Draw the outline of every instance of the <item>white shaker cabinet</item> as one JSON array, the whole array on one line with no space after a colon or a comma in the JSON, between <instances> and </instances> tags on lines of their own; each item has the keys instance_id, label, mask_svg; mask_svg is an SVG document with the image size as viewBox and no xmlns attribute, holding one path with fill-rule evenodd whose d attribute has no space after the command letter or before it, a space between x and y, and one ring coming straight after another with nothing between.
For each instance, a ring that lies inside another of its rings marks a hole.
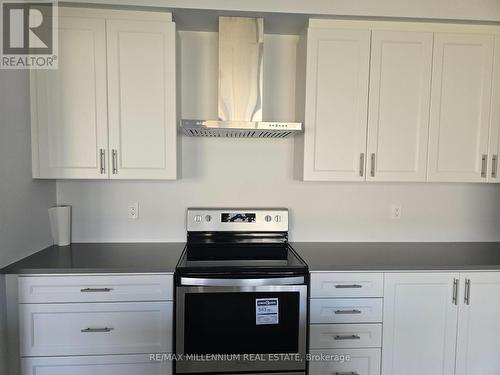
<instances>
[{"instance_id":1,"label":"white shaker cabinet","mask_svg":"<svg viewBox=\"0 0 500 375\"><path fill-rule=\"evenodd\" d=\"M31 102L33 178L107 178L107 168L105 157L108 145L106 90L106 39L104 19L64 16L59 18L59 68L55 70L35 70L31 72Z\"/></svg>"},{"instance_id":2,"label":"white shaker cabinet","mask_svg":"<svg viewBox=\"0 0 500 375\"><path fill-rule=\"evenodd\" d=\"M152 361L147 353L140 355L93 356L69 357L39 357L25 358L21 360L22 374L33 375L135 375L139 374L146 375L172 375L172 369L171 363L164 361Z\"/></svg>"},{"instance_id":3,"label":"white shaker cabinet","mask_svg":"<svg viewBox=\"0 0 500 375\"><path fill-rule=\"evenodd\" d=\"M429 118L429 112L432 58L433 32L420 32L373 30L371 42L371 60L368 123L367 166L366 179L376 181L426 181Z\"/></svg>"},{"instance_id":4,"label":"white shaker cabinet","mask_svg":"<svg viewBox=\"0 0 500 375\"><path fill-rule=\"evenodd\" d=\"M494 35L441 33L436 33L434 37L434 54L430 119L430 139L428 177L429 181L437 181L486 182L487 178L488 150L494 43Z\"/></svg>"},{"instance_id":5,"label":"white shaker cabinet","mask_svg":"<svg viewBox=\"0 0 500 375\"><path fill-rule=\"evenodd\" d=\"M305 131L303 139L298 138L303 164L301 174L304 180L347 181L425 181L426 177L429 120L428 116L430 96L433 33L392 30L374 30L366 23L362 29L346 29L332 25L322 28L314 24L307 32L305 47L306 60L304 68L299 64L299 69L305 70L305 103L303 116Z\"/></svg>"},{"instance_id":6,"label":"white shaker cabinet","mask_svg":"<svg viewBox=\"0 0 500 375\"><path fill-rule=\"evenodd\" d=\"M52 71L34 71L31 75L33 178L84 179L108 178L123 179L175 179L177 175L178 134L177 130L175 25L170 13L110 10L60 7L59 69Z\"/></svg>"},{"instance_id":7,"label":"white shaker cabinet","mask_svg":"<svg viewBox=\"0 0 500 375\"><path fill-rule=\"evenodd\" d=\"M370 55L370 30L310 28L307 33L307 51L305 79L305 132L303 137L304 161L302 173L304 180L340 181L345 180L357 181L364 180L364 175L360 171L364 162L364 155L366 148L366 115L368 100L369 63Z\"/></svg>"},{"instance_id":8,"label":"white shaker cabinet","mask_svg":"<svg viewBox=\"0 0 500 375\"><path fill-rule=\"evenodd\" d=\"M492 104L490 122L490 142L488 166L488 178L489 182L496 183L500 183L500 168L499 164L500 154L500 36L497 35L495 39L495 46L494 67L493 76L492 99Z\"/></svg>"},{"instance_id":9,"label":"white shaker cabinet","mask_svg":"<svg viewBox=\"0 0 500 375\"><path fill-rule=\"evenodd\" d=\"M382 368L382 375L454 375L455 367L455 357L458 311L458 302L455 298L459 279L459 273L389 273L385 275Z\"/></svg>"},{"instance_id":10,"label":"white shaker cabinet","mask_svg":"<svg viewBox=\"0 0 500 375\"><path fill-rule=\"evenodd\" d=\"M500 272L474 272L461 274L460 285L458 334L457 346L456 375L494 375L500 373L500 346L498 342L500 335Z\"/></svg>"},{"instance_id":11,"label":"white shaker cabinet","mask_svg":"<svg viewBox=\"0 0 500 375\"><path fill-rule=\"evenodd\" d=\"M108 20L107 25L109 132L109 144L111 152L111 178L128 179L176 179L176 149L175 145L177 133L176 121L175 58L175 27L173 23L146 21Z\"/></svg>"}]
</instances>

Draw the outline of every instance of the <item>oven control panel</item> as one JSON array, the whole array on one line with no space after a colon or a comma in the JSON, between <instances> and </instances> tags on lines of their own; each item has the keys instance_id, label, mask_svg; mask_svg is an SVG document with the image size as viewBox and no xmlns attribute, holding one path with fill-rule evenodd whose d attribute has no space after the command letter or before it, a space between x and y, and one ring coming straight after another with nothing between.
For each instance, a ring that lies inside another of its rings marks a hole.
<instances>
[{"instance_id":1,"label":"oven control panel","mask_svg":"<svg viewBox=\"0 0 500 375\"><path fill-rule=\"evenodd\" d=\"M223 231L254 232L259 231L274 232L288 232L288 210L283 208L271 208L265 209L245 208L241 209L229 208L226 209L222 208L215 209L211 208L189 208L187 211L187 231Z\"/></svg>"}]
</instances>

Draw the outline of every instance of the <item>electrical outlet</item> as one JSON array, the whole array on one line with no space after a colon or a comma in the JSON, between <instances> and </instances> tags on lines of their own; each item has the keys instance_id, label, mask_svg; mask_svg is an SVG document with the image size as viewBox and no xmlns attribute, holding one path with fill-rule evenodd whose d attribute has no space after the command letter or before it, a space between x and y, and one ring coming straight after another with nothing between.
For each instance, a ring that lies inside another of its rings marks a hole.
<instances>
[{"instance_id":1,"label":"electrical outlet","mask_svg":"<svg viewBox=\"0 0 500 375\"><path fill-rule=\"evenodd\" d=\"M129 202L128 207L128 218L131 219L138 219L139 214L138 210L139 208L138 202Z\"/></svg>"},{"instance_id":2,"label":"electrical outlet","mask_svg":"<svg viewBox=\"0 0 500 375\"><path fill-rule=\"evenodd\" d=\"M391 218L396 220L401 219L402 213L402 207L399 205L392 205L391 210Z\"/></svg>"}]
</instances>

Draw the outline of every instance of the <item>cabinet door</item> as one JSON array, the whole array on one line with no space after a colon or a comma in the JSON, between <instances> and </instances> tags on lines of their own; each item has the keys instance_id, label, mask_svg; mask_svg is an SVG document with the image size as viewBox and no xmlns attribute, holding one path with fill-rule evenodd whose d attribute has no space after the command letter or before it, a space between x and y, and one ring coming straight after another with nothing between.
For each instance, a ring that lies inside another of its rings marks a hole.
<instances>
[{"instance_id":1,"label":"cabinet door","mask_svg":"<svg viewBox=\"0 0 500 375\"><path fill-rule=\"evenodd\" d=\"M338 349L336 350L311 350L310 353L312 361L310 361L309 370L309 375L380 375L380 349Z\"/></svg>"},{"instance_id":2,"label":"cabinet door","mask_svg":"<svg viewBox=\"0 0 500 375\"><path fill-rule=\"evenodd\" d=\"M128 375L172 375L172 365L171 361L152 361L149 354L140 354L142 355L108 356L92 356L70 357L39 357L25 358L21 359L22 375Z\"/></svg>"},{"instance_id":3,"label":"cabinet door","mask_svg":"<svg viewBox=\"0 0 500 375\"><path fill-rule=\"evenodd\" d=\"M426 175L430 95L432 60L433 34L424 32L377 31L372 32L369 112L368 119L368 144L367 148L368 162L367 180L386 181L426 181Z\"/></svg>"},{"instance_id":4,"label":"cabinet door","mask_svg":"<svg viewBox=\"0 0 500 375\"><path fill-rule=\"evenodd\" d=\"M486 167L488 148L488 137L492 79L493 47L494 37L487 35L455 34L436 33L434 40L433 80L431 94L430 129L430 142L428 176L430 181L447 181L486 182Z\"/></svg>"},{"instance_id":5,"label":"cabinet door","mask_svg":"<svg viewBox=\"0 0 500 375\"><path fill-rule=\"evenodd\" d=\"M108 145L107 132L106 83L106 53L105 20L73 17L59 17L59 69L48 71L39 70L31 73L32 148L33 162L33 178L107 178L106 154Z\"/></svg>"},{"instance_id":6,"label":"cabinet door","mask_svg":"<svg viewBox=\"0 0 500 375\"><path fill-rule=\"evenodd\" d=\"M500 272L482 272L478 273L461 274L461 286L465 286L466 281L469 280L469 297L466 303L465 298L465 287L461 288L459 316L456 370L456 375L495 375L500 373L500 348L498 341L500 334Z\"/></svg>"},{"instance_id":7,"label":"cabinet door","mask_svg":"<svg viewBox=\"0 0 500 375\"><path fill-rule=\"evenodd\" d=\"M19 311L20 346L21 357L124 354L171 352L173 343L172 336L173 310L173 302L114 302L112 303L20 304Z\"/></svg>"},{"instance_id":8,"label":"cabinet door","mask_svg":"<svg viewBox=\"0 0 500 375\"><path fill-rule=\"evenodd\" d=\"M454 293L454 280L459 278L459 274L449 273L396 273L386 274L385 281L382 368L382 375L454 375L457 321L458 317L458 307L453 299Z\"/></svg>"},{"instance_id":9,"label":"cabinet door","mask_svg":"<svg viewBox=\"0 0 500 375\"><path fill-rule=\"evenodd\" d=\"M176 179L176 151L177 132L176 121L175 24L171 23L151 21L107 20L109 124L109 132L112 164L110 178L127 179Z\"/></svg>"},{"instance_id":10,"label":"cabinet door","mask_svg":"<svg viewBox=\"0 0 500 375\"><path fill-rule=\"evenodd\" d=\"M364 157L366 149L366 140L369 66L370 30L314 29L308 29L307 51L305 124L304 145L304 180L356 181L364 180Z\"/></svg>"},{"instance_id":11,"label":"cabinet door","mask_svg":"<svg viewBox=\"0 0 500 375\"><path fill-rule=\"evenodd\" d=\"M493 77L492 100L492 104L490 122L490 141L488 171L489 181L493 183L500 183L500 169L499 165L500 153L500 36L496 36L495 41L494 74Z\"/></svg>"}]
</instances>

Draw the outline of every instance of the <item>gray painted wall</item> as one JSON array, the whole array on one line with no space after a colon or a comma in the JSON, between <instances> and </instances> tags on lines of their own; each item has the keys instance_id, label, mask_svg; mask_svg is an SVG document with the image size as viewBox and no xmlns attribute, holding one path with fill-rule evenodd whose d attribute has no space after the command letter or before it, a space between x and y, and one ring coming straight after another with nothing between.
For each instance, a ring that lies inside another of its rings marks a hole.
<instances>
[{"instance_id":1,"label":"gray painted wall","mask_svg":"<svg viewBox=\"0 0 500 375\"><path fill-rule=\"evenodd\" d=\"M5 296L5 276L0 274L0 375L7 375L6 345L6 319Z\"/></svg>"},{"instance_id":2,"label":"gray painted wall","mask_svg":"<svg viewBox=\"0 0 500 375\"><path fill-rule=\"evenodd\" d=\"M47 246L52 244L50 233L47 208L55 204L55 181L32 180L31 175L30 108L29 93L29 76L27 71L14 71L0 70L0 268Z\"/></svg>"}]
</instances>

